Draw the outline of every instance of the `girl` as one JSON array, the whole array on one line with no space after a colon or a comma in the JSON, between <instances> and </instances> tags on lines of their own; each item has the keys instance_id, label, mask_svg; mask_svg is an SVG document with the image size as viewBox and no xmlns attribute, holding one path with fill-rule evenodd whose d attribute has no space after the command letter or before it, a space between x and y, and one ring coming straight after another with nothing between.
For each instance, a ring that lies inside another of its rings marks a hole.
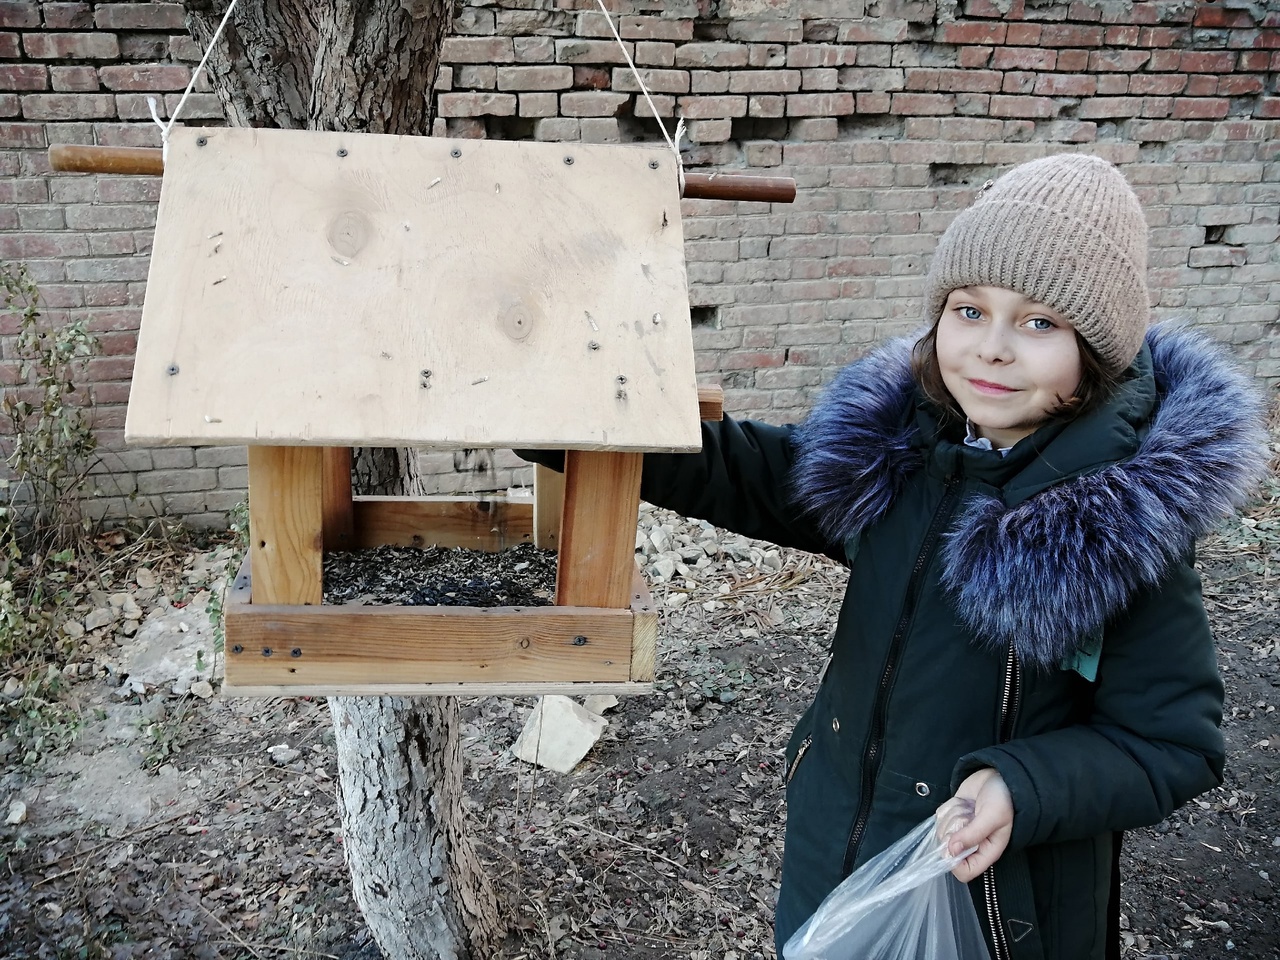
<instances>
[{"instance_id":1,"label":"girl","mask_svg":"<svg viewBox=\"0 0 1280 960\"><path fill-rule=\"evenodd\" d=\"M954 872L969 885L994 960L1101 960L1118 957L1118 863L1121 831L1157 822L1222 779L1224 748L1219 729L1224 694L1193 562L1193 543L1242 501L1264 464L1260 404L1241 375L1205 337L1166 328L1147 330L1146 225L1136 197L1116 168L1101 159L1066 154L1023 164L992 183L943 235L926 281L927 333L915 343L890 343L842 371L801 428L778 428L751 421L705 424L702 454L645 456L643 498L758 539L828 554L851 569L826 672L786 751L787 828L774 938L780 947L841 880L956 795L975 802L974 820L951 840L952 853L978 847Z\"/></svg>"}]
</instances>

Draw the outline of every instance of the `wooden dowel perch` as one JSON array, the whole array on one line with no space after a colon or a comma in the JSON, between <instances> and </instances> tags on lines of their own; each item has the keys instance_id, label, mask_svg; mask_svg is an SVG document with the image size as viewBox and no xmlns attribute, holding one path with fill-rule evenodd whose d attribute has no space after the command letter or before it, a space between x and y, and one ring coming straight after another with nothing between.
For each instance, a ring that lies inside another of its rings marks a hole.
<instances>
[{"instance_id":1,"label":"wooden dowel perch","mask_svg":"<svg viewBox=\"0 0 1280 960\"><path fill-rule=\"evenodd\" d=\"M154 148L115 147L56 144L49 147L50 166L54 171L71 172L162 176L164 169L162 150ZM796 193L795 181L790 178L717 173L686 173L684 197L692 199L709 199L788 203L794 200Z\"/></svg>"}]
</instances>

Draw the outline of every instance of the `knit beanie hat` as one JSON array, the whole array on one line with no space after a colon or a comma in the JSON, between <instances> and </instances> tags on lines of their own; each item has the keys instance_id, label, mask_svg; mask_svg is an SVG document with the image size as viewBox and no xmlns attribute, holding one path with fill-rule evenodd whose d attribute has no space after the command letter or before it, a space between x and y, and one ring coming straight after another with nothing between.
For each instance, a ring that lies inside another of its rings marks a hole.
<instances>
[{"instance_id":1,"label":"knit beanie hat","mask_svg":"<svg viewBox=\"0 0 1280 960\"><path fill-rule=\"evenodd\" d=\"M1104 159L1078 154L1064 154L1022 163L986 186L975 202L954 219L940 240L926 280L926 307L931 323L941 316L948 294L960 287L984 285L1009 288L1059 311L1097 352L1108 370L1119 373L1137 356L1150 318L1146 281L1147 227L1138 199L1118 169Z\"/></svg>"}]
</instances>

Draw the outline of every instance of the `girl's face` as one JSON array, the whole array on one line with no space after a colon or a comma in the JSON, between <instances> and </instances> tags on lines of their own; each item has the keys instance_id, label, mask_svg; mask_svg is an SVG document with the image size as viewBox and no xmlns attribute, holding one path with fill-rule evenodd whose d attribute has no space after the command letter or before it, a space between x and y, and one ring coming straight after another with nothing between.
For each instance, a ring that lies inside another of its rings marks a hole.
<instances>
[{"instance_id":1,"label":"girl's face","mask_svg":"<svg viewBox=\"0 0 1280 960\"><path fill-rule=\"evenodd\" d=\"M977 434L990 440L997 448L1009 447L1037 430L1063 402L1071 398L1081 382L1082 366L1075 330L1056 310L1012 290L990 286L974 286L951 291L939 321L936 336L937 360L943 383L973 425Z\"/></svg>"}]
</instances>

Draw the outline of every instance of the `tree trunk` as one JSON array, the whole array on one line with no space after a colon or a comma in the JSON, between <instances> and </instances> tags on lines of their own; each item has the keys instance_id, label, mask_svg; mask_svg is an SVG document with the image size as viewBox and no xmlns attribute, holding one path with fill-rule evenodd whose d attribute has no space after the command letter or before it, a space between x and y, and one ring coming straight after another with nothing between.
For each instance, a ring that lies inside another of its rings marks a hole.
<instances>
[{"instance_id":1,"label":"tree trunk","mask_svg":"<svg viewBox=\"0 0 1280 960\"><path fill-rule=\"evenodd\" d=\"M332 698L330 704L336 732L345 844L355 897L381 950L391 960L490 957L501 933L496 900L465 827L457 703L453 698ZM321 5L304 0L241 0L207 66L232 126L336 130L427 136L435 107L431 92L437 73L440 49L450 21L451 0L329 0ZM400 486L414 486L413 454L408 451L361 451L356 460L383 492L389 465ZM189 29L206 50L229 0L185 0Z\"/></svg>"}]
</instances>

